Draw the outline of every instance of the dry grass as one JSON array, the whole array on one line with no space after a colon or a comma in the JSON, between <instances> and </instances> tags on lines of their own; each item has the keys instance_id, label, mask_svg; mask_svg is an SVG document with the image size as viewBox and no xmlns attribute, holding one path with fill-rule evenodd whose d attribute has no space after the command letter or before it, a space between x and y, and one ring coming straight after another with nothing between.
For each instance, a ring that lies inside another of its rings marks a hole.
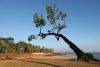
<instances>
[{"instance_id":1,"label":"dry grass","mask_svg":"<svg viewBox=\"0 0 100 67\"><path fill-rule=\"evenodd\" d=\"M54 56L52 57L34 57L31 59L27 59L13 60L0 60L0 67L100 67L100 63L94 62L81 62L73 60L68 59L68 57L60 56Z\"/></svg>"}]
</instances>

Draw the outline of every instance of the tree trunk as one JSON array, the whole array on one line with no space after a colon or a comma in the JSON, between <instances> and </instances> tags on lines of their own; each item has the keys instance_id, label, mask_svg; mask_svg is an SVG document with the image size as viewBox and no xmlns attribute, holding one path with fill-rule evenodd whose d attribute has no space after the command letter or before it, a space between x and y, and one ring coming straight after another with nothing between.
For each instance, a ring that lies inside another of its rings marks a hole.
<instances>
[{"instance_id":1,"label":"tree trunk","mask_svg":"<svg viewBox=\"0 0 100 67\"><path fill-rule=\"evenodd\" d=\"M58 35L69 45L69 46L75 53L77 55L77 59L81 59L82 55L83 57L84 52L80 49L73 43L64 36L61 34Z\"/></svg>"},{"instance_id":2,"label":"tree trunk","mask_svg":"<svg viewBox=\"0 0 100 67\"><path fill-rule=\"evenodd\" d=\"M5 55L6 55L8 51L7 52L7 48L5 51Z\"/></svg>"},{"instance_id":3,"label":"tree trunk","mask_svg":"<svg viewBox=\"0 0 100 67\"><path fill-rule=\"evenodd\" d=\"M47 34L43 34L43 36L52 35L59 37L57 39L58 41L60 36L69 46L75 53L77 56L77 60L81 60L90 61L88 60L98 61L98 60L94 58L92 54L83 52L80 48L79 48L73 43L64 36L62 34L51 33Z\"/></svg>"}]
</instances>

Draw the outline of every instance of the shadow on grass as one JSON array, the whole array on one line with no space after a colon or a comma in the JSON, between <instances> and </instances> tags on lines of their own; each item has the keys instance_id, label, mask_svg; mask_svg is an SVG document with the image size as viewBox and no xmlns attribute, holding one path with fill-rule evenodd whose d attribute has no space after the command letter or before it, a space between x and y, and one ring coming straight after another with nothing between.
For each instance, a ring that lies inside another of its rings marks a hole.
<instances>
[{"instance_id":1,"label":"shadow on grass","mask_svg":"<svg viewBox=\"0 0 100 67\"><path fill-rule=\"evenodd\" d=\"M43 64L56 67L63 67L61 66L52 64L43 62L35 61L27 60L17 59L20 61L29 62L34 63Z\"/></svg>"},{"instance_id":2,"label":"shadow on grass","mask_svg":"<svg viewBox=\"0 0 100 67\"><path fill-rule=\"evenodd\" d=\"M86 62L89 63L100 65L100 62L90 61L92 62Z\"/></svg>"},{"instance_id":3,"label":"shadow on grass","mask_svg":"<svg viewBox=\"0 0 100 67\"><path fill-rule=\"evenodd\" d=\"M81 60L77 62L82 62L86 63L95 64L100 65L100 61L84 61Z\"/></svg>"}]
</instances>

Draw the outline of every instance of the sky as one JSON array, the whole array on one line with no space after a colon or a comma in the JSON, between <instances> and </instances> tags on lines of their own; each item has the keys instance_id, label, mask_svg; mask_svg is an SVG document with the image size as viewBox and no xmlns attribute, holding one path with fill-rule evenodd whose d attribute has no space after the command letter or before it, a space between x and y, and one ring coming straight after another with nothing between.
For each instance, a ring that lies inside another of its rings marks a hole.
<instances>
[{"instance_id":1,"label":"sky","mask_svg":"<svg viewBox=\"0 0 100 67\"><path fill-rule=\"evenodd\" d=\"M67 15L66 22L67 28L61 31L62 34L66 36L69 40L76 44L79 48L86 52L100 52L100 0L0 0L0 37L14 37L15 41L15 42L22 41L26 41L27 43L31 43L35 45L46 46L44 47L52 48L56 51L54 52L68 52L72 51L66 43L61 39L59 40L61 41L57 41L55 37L51 36L46 37L44 40L38 38L37 40L28 41L27 39L29 35L33 34L37 34L39 31L39 29L35 28L34 24L33 23L33 15L36 11L37 12L45 17L47 16L45 8L46 4L50 5L57 4L57 5L62 11L66 12L68 16ZM50 27L47 26L46 28L42 28L45 29L42 31L44 31ZM46 22L48 22L47 20Z\"/></svg>"}]
</instances>

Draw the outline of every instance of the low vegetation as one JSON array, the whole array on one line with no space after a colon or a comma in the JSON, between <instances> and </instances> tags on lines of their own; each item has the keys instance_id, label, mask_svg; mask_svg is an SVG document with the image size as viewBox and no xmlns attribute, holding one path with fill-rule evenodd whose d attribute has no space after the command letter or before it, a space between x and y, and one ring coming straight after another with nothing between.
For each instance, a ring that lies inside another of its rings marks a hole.
<instances>
[{"instance_id":1,"label":"low vegetation","mask_svg":"<svg viewBox=\"0 0 100 67\"><path fill-rule=\"evenodd\" d=\"M43 52L44 53L48 53L53 52L53 49L44 47L39 47L41 46L34 45L30 43L26 43L25 41L20 41L16 43L14 43L14 38L10 37L6 38L0 38L0 55L5 54L10 54L23 53L34 53L38 52L39 53Z\"/></svg>"}]
</instances>

